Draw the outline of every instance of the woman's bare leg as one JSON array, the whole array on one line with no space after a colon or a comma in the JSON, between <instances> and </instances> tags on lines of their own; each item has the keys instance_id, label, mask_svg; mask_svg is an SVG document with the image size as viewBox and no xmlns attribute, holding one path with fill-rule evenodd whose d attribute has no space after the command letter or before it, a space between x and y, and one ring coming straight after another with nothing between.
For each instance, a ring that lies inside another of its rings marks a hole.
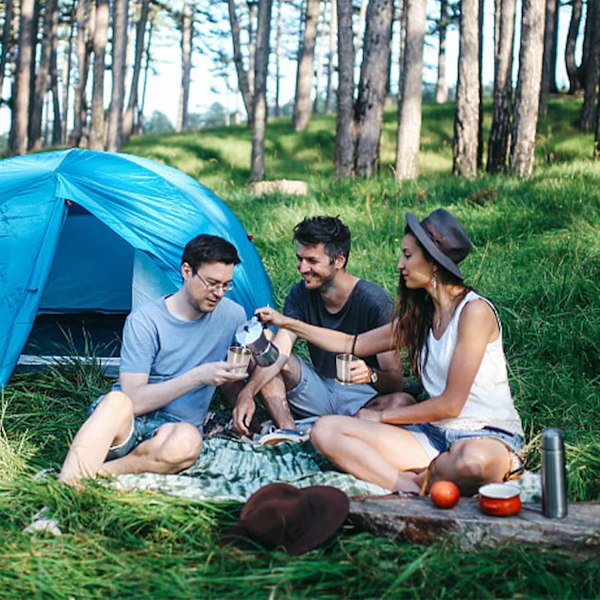
<instances>
[{"instance_id":1,"label":"woman's bare leg","mask_svg":"<svg viewBox=\"0 0 600 600\"><path fill-rule=\"evenodd\" d=\"M360 479L374 483L384 488L394 491L419 492L419 486L415 483L413 470L419 470L428 466L430 462L429 457L419 442L410 431L399 427L361 420L352 417L338 416L327 416L319 419L311 429L310 438L317 450L342 469Z\"/></svg>"},{"instance_id":2,"label":"woman's bare leg","mask_svg":"<svg viewBox=\"0 0 600 600\"><path fill-rule=\"evenodd\" d=\"M475 494L480 486L492 482L502 482L505 476L510 470L512 462L510 451L501 441L491 438L477 438L458 441L451 445L449 451L440 454L431 467L430 482L441 480L451 480L457 484L462 495L469 496ZM420 479L425 478L422 473Z\"/></svg>"}]
</instances>

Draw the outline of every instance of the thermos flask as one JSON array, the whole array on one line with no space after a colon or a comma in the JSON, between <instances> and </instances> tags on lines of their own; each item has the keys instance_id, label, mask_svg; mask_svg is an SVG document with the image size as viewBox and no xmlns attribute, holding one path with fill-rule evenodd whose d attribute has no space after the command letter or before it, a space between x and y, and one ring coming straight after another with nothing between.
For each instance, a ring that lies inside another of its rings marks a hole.
<instances>
[{"instance_id":1,"label":"thermos flask","mask_svg":"<svg viewBox=\"0 0 600 600\"><path fill-rule=\"evenodd\" d=\"M542 511L545 516L551 518L566 518L568 508L567 501L567 484L563 435L560 429L552 428L544 430L541 441L541 468L542 490Z\"/></svg>"}]
</instances>

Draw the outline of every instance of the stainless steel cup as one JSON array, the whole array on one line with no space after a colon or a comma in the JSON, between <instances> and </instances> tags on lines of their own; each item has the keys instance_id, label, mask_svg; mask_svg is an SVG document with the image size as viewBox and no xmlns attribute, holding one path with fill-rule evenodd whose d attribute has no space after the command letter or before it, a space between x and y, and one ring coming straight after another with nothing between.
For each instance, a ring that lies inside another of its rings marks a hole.
<instances>
[{"instance_id":1,"label":"stainless steel cup","mask_svg":"<svg viewBox=\"0 0 600 600\"><path fill-rule=\"evenodd\" d=\"M239 368L233 369L231 371L232 373L241 374L246 373L251 356L251 352L247 349L242 347L234 346L228 347L227 362L235 365L239 365Z\"/></svg>"},{"instance_id":2,"label":"stainless steel cup","mask_svg":"<svg viewBox=\"0 0 600 600\"><path fill-rule=\"evenodd\" d=\"M336 357L336 378L337 382L345 385L347 384L351 384L351 368L353 363L359 360L355 355L351 354L347 354L338 354Z\"/></svg>"}]
</instances>

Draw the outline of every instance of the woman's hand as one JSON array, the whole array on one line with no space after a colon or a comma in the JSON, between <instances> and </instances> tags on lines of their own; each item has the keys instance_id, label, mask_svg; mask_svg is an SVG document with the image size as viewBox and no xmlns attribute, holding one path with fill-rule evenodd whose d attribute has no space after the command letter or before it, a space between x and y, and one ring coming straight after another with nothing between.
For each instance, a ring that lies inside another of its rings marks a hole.
<instances>
[{"instance_id":1,"label":"woman's hand","mask_svg":"<svg viewBox=\"0 0 600 600\"><path fill-rule=\"evenodd\" d=\"M274 309L270 307L264 307L256 309L255 314L258 318L260 322L266 325L273 325L278 328L286 327L285 326L286 317Z\"/></svg>"}]
</instances>

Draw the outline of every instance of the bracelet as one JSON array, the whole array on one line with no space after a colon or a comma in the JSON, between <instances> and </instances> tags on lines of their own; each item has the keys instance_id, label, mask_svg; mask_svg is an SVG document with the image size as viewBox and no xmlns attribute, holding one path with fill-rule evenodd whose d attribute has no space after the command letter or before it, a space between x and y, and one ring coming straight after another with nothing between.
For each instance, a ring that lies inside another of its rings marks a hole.
<instances>
[{"instance_id":1,"label":"bracelet","mask_svg":"<svg viewBox=\"0 0 600 600\"><path fill-rule=\"evenodd\" d=\"M353 340L351 349L351 353L353 356L355 352L355 348L357 341L358 334L355 334Z\"/></svg>"}]
</instances>

